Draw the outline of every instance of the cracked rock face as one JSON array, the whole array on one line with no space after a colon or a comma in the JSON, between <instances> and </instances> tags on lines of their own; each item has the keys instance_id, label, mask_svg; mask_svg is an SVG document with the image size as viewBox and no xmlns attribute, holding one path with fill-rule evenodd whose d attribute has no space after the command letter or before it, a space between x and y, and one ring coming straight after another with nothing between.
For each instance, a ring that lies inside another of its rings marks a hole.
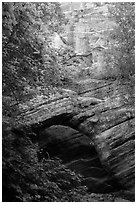
<instances>
[{"instance_id":1,"label":"cracked rock face","mask_svg":"<svg viewBox=\"0 0 137 204\"><path fill-rule=\"evenodd\" d=\"M124 83L119 86L112 84L104 84L104 86L98 83L98 88L91 87L90 83L85 83L85 89L81 92L81 96L86 96L90 97L94 96L95 91L98 97L98 98L102 99L102 102L92 108L92 113L91 118L89 112L91 111L91 106L85 108L85 113L89 114L88 119L84 119L84 126L92 126L88 124L90 120L93 116L95 114L98 119L96 123L94 123L93 131L87 133L91 135L95 145L101 161L104 166L111 171L118 181L124 188L134 192L135 180L135 157L134 159L135 151L135 124L134 101L134 95L132 87L128 84Z\"/></svg>"},{"instance_id":2,"label":"cracked rock face","mask_svg":"<svg viewBox=\"0 0 137 204\"><path fill-rule=\"evenodd\" d=\"M83 158L83 154L88 160L88 158L92 159L93 149L90 144L94 145L95 147L101 162L105 169L113 175L120 185L132 193L134 193L135 169L135 163L134 158L135 152L134 148L135 144L135 124L134 101L134 87L128 82L124 81L120 84L115 81L89 79L76 82L75 93L77 89L77 94L69 96L69 94L63 98L61 95L58 99L51 102L40 104L31 111L27 111L24 117L26 121L34 126L40 122L43 126L39 134L39 139L40 147L46 149L43 151L50 152L50 156L59 156L66 162L74 161L74 165L70 163L70 167L74 167L84 175L89 175L90 170L93 172L93 167L91 170L91 166L84 170L77 169L79 162L78 160ZM90 189L92 189L91 183L97 183L95 178L91 178L85 181ZM108 184L105 183L104 189L108 189ZM82 160L80 166L84 163ZM99 184L95 186L98 188ZM86 165L85 160L84 165ZM66 127L63 126L70 126Z\"/></svg>"}]
</instances>

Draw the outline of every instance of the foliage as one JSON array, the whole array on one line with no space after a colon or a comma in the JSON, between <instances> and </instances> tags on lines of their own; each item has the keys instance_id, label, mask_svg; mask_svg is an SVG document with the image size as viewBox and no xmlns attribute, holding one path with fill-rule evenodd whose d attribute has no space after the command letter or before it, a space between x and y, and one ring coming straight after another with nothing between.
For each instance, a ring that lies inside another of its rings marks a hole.
<instances>
[{"instance_id":1,"label":"foliage","mask_svg":"<svg viewBox=\"0 0 137 204\"><path fill-rule=\"evenodd\" d=\"M3 202L14 202L18 201L25 202L36 202L61 201L59 202L68 201L78 201L82 198L83 194L85 195L87 191L85 186L82 186L82 177L76 174L69 169L64 166L59 159L45 159L40 162L37 155L38 149L37 143L32 143L28 136L27 137L28 133L26 134L20 131L12 131L8 124L3 123ZM29 134L35 134L30 131Z\"/></svg>"},{"instance_id":2,"label":"foliage","mask_svg":"<svg viewBox=\"0 0 137 204\"><path fill-rule=\"evenodd\" d=\"M33 3L29 2L19 3L18 2L14 3L4 2L2 7L3 11L2 16L2 26L3 30L2 37L2 45L3 67L2 71L3 89L3 98L4 114L9 111L10 104L7 98L8 97L15 103L19 103L20 101L28 99L32 94L30 90L34 90L39 86L48 87L57 86L60 82L58 68L57 57L53 48L50 47L50 38L53 32L56 31L61 32L63 24L66 23L65 19L61 11L59 3L54 2L48 3Z\"/></svg>"},{"instance_id":3,"label":"foliage","mask_svg":"<svg viewBox=\"0 0 137 204\"><path fill-rule=\"evenodd\" d=\"M117 72L119 76L123 76L127 77L134 74L135 64L135 50L134 52L135 46L135 4L132 2L123 2L121 3L117 3L109 4L109 9L110 17L117 23L117 27L110 33L111 38L110 41L110 45L105 56L107 64L108 67L112 67L113 69L117 69Z\"/></svg>"}]
</instances>

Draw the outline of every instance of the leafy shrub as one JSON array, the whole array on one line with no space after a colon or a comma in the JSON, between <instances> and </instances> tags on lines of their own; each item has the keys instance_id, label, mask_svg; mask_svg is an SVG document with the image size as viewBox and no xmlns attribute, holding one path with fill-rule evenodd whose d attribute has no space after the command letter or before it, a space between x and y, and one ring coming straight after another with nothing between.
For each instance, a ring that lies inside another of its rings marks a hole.
<instances>
[{"instance_id":1,"label":"leafy shrub","mask_svg":"<svg viewBox=\"0 0 137 204\"><path fill-rule=\"evenodd\" d=\"M37 144L33 144L26 134L20 131L12 131L7 123L3 123L3 202L14 202L18 201L25 202L23 201L30 202L35 202L46 201L44 202L53 201L80 201L83 194L86 194L86 187L82 185L82 177L76 174L69 169L64 166L59 159L46 159L39 161L37 156L38 148Z\"/></svg>"}]
</instances>

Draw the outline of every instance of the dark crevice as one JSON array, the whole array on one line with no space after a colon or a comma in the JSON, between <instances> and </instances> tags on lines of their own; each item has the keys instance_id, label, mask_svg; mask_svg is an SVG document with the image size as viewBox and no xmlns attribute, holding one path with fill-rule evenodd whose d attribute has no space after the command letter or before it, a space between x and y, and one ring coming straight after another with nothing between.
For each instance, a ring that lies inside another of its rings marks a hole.
<instances>
[{"instance_id":1,"label":"dark crevice","mask_svg":"<svg viewBox=\"0 0 137 204\"><path fill-rule=\"evenodd\" d=\"M130 137L126 138L125 139L125 135L121 140L116 141L111 143L111 148L115 149L116 148L131 140L135 140L135 132L131 133L130 132Z\"/></svg>"},{"instance_id":2,"label":"dark crevice","mask_svg":"<svg viewBox=\"0 0 137 204\"><path fill-rule=\"evenodd\" d=\"M113 83L111 83L101 86L98 87L93 89L88 90L78 93L78 95L82 95L86 93L88 93L92 91L95 91L101 88L106 87L112 84Z\"/></svg>"},{"instance_id":3,"label":"dark crevice","mask_svg":"<svg viewBox=\"0 0 137 204\"><path fill-rule=\"evenodd\" d=\"M81 137L82 135L80 132L78 132L72 135L75 135L73 136L71 142L73 142L73 146L72 149L70 145L69 150L68 152L67 148L69 148L66 146L68 138L67 141L64 137L63 141L57 140L50 142L49 143L44 145L44 141L42 142L41 140L41 145L40 145L42 149L40 158L42 159L42 157L48 158L47 157L49 154L50 158L58 157L62 160L64 165L65 165L73 171L74 171L78 174L84 175L83 176L84 180L83 181L83 185L85 185L88 187L88 191L93 193L103 193L116 192L123 188L122 187L113 176L111 172L107 171L106 170L102 165L99 158L98 154L94 146L90 144L90 139L87 140L89 140L89 144L86 142L85 144L74 147L77 143L76 139L79 139L80 142L82 139L78 137L76 137L76 134L80 133ZM40 128L40 130L39 135L44 129L44 127ZM92 179L95 184L94 188L93 189ZM87 137L83 135L85 139ZM91 179L91 183L90 185L90 181ZM54 136L54 131L53 134ZM45 137L46 139L46 134ZM48 155L47 154L48 151Z\"/></svg>"},{"instance_id":4,"label":"dark crevice","mask_svg":"<svg viewBox=\"0 0 137 204\"><path fill-rule=\"evenodd\" d=\"M68 122L73 116L73 114L69 113L64 113L57 116L54 116L51 118L41 122L38 123L40 124L33 124L32 127L33 131L36 132L38 131L36 130L43 130L53 125L62 125L67 126Z\"/></svg>"}]
</instances>

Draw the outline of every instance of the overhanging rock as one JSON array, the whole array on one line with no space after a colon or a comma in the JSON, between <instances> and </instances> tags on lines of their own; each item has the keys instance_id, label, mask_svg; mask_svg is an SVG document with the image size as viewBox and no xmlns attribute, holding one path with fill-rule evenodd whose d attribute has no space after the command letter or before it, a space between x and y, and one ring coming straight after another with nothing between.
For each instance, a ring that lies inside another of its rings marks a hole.
<instances>
[{"instance_id":1,"label":"overhanging rock","mask_svg":"<svg viewBox=\"0 0 137 204\"><path fill-rule=\"evenodd\" d=\"M54 125L66 125L71 127L86 135L91 139L94 144L99 155L101 161L108 171L112 172L112 174L116 177L118 181L124 188L134 192L135 170L134 152L135 138L135 131L134 129L135 125L134 121L135 117L134 108L134 95L132 92L132 88L133 87L129 88L130 85L124 82L122 85L117 85L113 82L97 81L86 80L83 87L80 83L79 86L80 96L74 94L63 97L61 96L54 100L40 104L39 104L31 110L28 110L24 113L18 117L18 120L22 120L24 124L29 125L35 126L37 124L44 125L44 128Z\"/></svg>"}]
</instances>

